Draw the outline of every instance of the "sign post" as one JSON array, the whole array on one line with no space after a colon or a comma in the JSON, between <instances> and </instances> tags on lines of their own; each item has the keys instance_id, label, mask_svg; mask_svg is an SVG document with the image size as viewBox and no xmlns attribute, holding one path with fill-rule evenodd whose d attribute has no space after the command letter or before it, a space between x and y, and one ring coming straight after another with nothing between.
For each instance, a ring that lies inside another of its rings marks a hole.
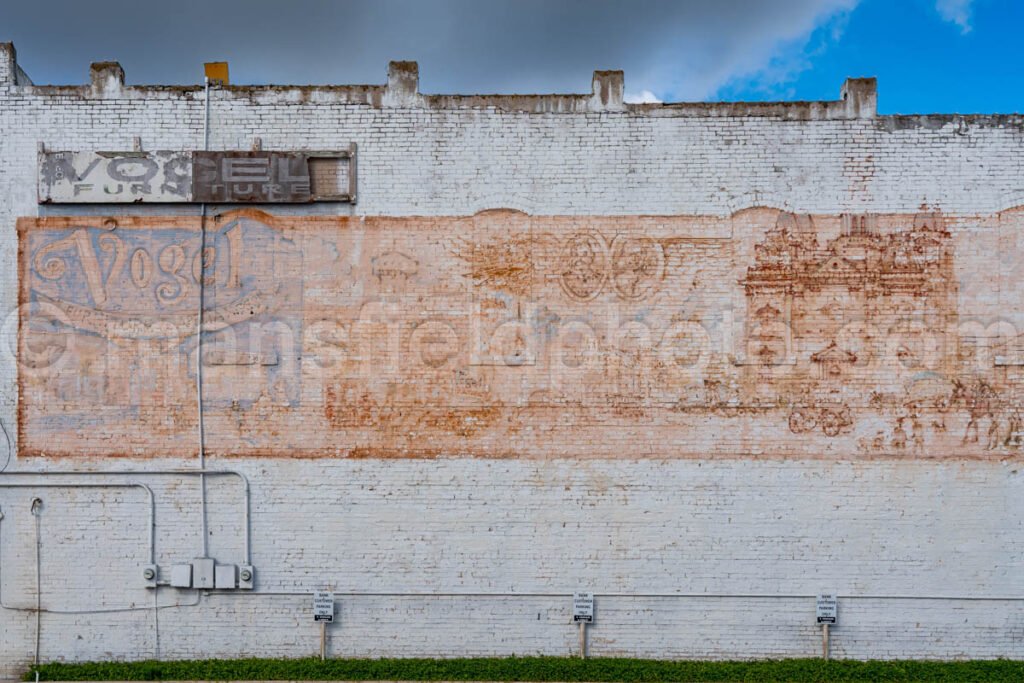
<instances>
[{"instance_id":1,"label":"sign post","mask_svg":"<svg viewBox=\"0 0 1024 683\"><path fill-rule=\"evenodd\" d=\"M580 658L586 658L586 625L594 622L594 597L592 593L586 592L575 592L573 595L573 622L579 624Z\"/></svg>"},{"instance_id":2,"label":"sign post","mask_svg":"<svg viewBox=\"0 0 1024 683\"><path fill-rule=\"evenodd\" d=\"M315 591L313 594L313 612L314 622L319 622L320 626L320 657L323 662L326 657L326 624L333 622L334 610L334 597L332 592L328 591Z\"/></svg>"},{"instance_id":3,"label":"sign post","mask_svg":"<svg viewBox=\"0 0 1024 683\"><path fill-rule=\"evenodd\" d=\"M822 651L824 660L828 660L830 655L830 640L829 631L830 625L837 625L837 597L835 593L823 593L817 595L816 602L816 621L822 628Z\"/></svg>"}]
</instances>

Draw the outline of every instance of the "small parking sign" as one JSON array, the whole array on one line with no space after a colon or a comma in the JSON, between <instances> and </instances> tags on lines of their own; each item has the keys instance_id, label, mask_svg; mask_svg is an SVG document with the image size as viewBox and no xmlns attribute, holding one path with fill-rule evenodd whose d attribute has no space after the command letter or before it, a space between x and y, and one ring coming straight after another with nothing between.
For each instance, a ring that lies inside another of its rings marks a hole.
<instances>
[{"instance_id":1,"label":"small parking sign","mask_svg":"<svg viewBox=\"0 0 1024 683\"><path fill-rule=\"evenodd\" d=\"M326 591L316 591L313 595L313 614L315 622L333 622L334 610L334 597L332 592Z\"/></svg>"},{"instance_id":2,"label":"small parking sign","mask_svg":"<svg viewBox=\"0 0 1024 683\"><path fill-rule=\"evenodd\" d=\"M827 594L818 594L816 600L816 618L817 624L826 624L833 625L837 624L837 596L833 593Z\"/></svg>"},{"instance_id":3,"label":"small parking sign","mask_svg":"<svg viewBox=\"0 0 1024 683\"><path fill-rule=\"evenodd\" d=\"M580 592L573 593L573 622L578 623L593 623L594 619L594 597L592 593Z\"/></svg>"}]
</instances>

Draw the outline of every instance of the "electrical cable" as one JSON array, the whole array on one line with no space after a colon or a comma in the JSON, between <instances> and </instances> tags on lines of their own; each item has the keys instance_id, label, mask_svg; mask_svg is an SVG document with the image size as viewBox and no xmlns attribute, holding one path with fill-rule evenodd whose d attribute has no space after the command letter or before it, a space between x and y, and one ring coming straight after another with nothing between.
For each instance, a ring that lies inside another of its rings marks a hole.
<instances>
[{"instance_id":1,"label":"electrical cable","mask_svg":"<svg viewBox=\"0 0 1024 683\"><path fill-rule=\"evenodd\" d=\"M4 472L9 465L13 455L13 445L9 434L3 422L2 418L0 418L0 430L2 430L7 444L7 455L3 465L0 469L0 473Z\"/></svg>"}]
</instances>

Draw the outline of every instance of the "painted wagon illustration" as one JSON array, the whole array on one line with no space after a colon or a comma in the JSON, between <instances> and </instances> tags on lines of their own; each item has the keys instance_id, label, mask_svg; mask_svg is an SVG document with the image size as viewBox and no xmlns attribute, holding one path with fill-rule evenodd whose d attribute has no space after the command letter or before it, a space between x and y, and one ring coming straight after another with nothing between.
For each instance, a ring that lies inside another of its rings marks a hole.
<instances>
[{"instance_id":1,"label":"painted wagon illustration","mask_svg":"<svg viewBox=\"0 0 1024 683\"><path fill-rule=\"evenodd\" d=\"M827 436L833 437L838 435L842 430L854 424L849 407L837 400L816 405L802 405L794 407L790 413L788 420L789 429L796 434L811 432L819 428Z\"/></svg>"}]
</instances>

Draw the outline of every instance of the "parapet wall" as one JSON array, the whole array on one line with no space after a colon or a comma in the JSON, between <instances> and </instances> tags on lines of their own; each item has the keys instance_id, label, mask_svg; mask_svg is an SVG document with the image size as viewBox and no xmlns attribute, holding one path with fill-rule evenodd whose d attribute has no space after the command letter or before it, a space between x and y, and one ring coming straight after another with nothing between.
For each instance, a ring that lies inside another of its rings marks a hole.
<instances>
[{"instance_id":1,"label":"parapet wall","mask_svg":"<svg viewBox=\"0 0 1024 683\"><path fill-rule=\"evenodd\" d=\"M624 76L622 71L594 71L591 94L502 95L428 95L420 93L418 63L404 61L389 63L386 85L283 86L269 85L221 86L221 90L226 98L249 98L266 102L271 99L313 101L323 104L365 104L377 108L411 107L433 109L479 108L538 113L577 113L611 111L642 112L649 115L698 116L778 116L797 119L817 119L872 118L876 112L876 83L874 78L848 79L843 86L839 100L824 102L757 103L678 103L666 105L630 104L624 100ZM90 65L90 83L84 86L33 86L31 92L35 94L127 99L196 94L202 91L202 86L169 86L125 85L125 71L115 62L101 62ZM6 63L6 70L0 70L0 85L32 86L27 76L19 79L13 44L0 44L0 52Z\"/></svg>"}]
</instances>

